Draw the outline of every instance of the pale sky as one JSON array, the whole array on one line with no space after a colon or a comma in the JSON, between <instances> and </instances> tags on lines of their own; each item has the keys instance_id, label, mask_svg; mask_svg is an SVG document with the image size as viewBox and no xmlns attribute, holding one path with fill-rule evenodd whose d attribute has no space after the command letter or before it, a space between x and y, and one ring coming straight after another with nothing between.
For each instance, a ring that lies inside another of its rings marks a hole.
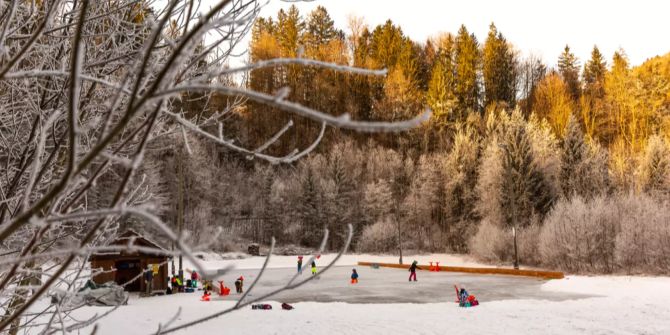
<instances>
[{"instance_id":1,"label":"pale sky","mask_svg":"<svg viewBox=\"0 0 670 335\"><path fill-rule=\"evenodd\" d=\"M474 32L481 43L485 40L490 22L495 22L498 29L524 56L530 52L540 55L548 66L555 66L558 57L567 42L582 64L590 58L590 53L595 43L605 56L609 64L614 51L621 47L626 51L632 65L637 65L654 56L670 52L670 0L552 0L548 1L536 0L415 0L411 1L389 0L316 0L315 1L296 3L303 17L318 5L324 6L334 20L337 27L347 31L347 16L351 14L363 17L366 24L371 28L390 19L401 27L404 33L416 41L425 42L426 38L441 32L456 33L461 24L465 24L470 32ZM274 16L280 8L287 8L292 4L276 0L271 0L261 11L261 17Z\"/></svg>"}]
</instances>

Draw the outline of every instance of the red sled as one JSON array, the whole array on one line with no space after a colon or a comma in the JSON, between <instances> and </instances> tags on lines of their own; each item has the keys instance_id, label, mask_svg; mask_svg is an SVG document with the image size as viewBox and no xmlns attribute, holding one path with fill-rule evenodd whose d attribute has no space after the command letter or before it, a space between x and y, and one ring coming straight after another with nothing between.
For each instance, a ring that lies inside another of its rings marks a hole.
<instances>
[{"instance_id":1,"label":"red sled","mask_svg":"<svg viewBox=\"0 0 670 335\"><path fill-rule=\"evenodd\" d=\"M220 286L219 295L222 296L226 296L230 294L230 288L229 288L225 286L224 285L223 281L219 281Z\"/></svg>"}]
</instances>

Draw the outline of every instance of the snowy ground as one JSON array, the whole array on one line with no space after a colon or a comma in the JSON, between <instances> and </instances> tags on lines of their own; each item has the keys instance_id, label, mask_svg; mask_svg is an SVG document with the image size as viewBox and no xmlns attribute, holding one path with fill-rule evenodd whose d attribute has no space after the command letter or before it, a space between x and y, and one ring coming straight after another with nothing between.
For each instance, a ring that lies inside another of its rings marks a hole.
<instances>
[{"instance_id":1,"label":"snowy ground","mask_svg":"<svg viewBox=\"0 0 670 335\"><path fill-rule=\"evenodd\" d=\"M352 266L359 260L394 261L393 257L374 258L354 255L345 258L321 279L274 298L272 311L244 309L186 330L178 334L406 334L441 334L450 333L503 334L670 334L670 278L622 277L601 276L597 277L571 276L565 279L548 281L507 276L493 276L419 272L419 283L407 283L407 271L396 269L375 269L357 267L361 275L360 284L351 286L347 281ZM132 297L129 303L99 322L98 334L149 334L156 329L158 324L171 318L178 308L183 308L177 324L233 306L234 300L199 301L199 293L146 298ZM276 257L255 294L275 288L293 272L295 257ZM238 270L223 279L231 286L233 277L243 274L249 283L255 274L253 269L260 267L259 257L233 261L205 261L205 267L216 268L233 262L239 265ZM453 284L462 284L479 297L482 305L472 308L459 308L454 302ZM447 265L473 265L457 257L445 255L431 255L430 260L441 257ZM83 318L106 311L101 307L89 307L76 312L78 317ZM292 302L295 309L291 311L280 310L278 301ZM318 263L324 263L331 255L324 255ZM417 256L405 260L417 259L422 264L425 260ZM83 329L80 334L89 334L91 329Z\"/></svg>"}]
</instances>

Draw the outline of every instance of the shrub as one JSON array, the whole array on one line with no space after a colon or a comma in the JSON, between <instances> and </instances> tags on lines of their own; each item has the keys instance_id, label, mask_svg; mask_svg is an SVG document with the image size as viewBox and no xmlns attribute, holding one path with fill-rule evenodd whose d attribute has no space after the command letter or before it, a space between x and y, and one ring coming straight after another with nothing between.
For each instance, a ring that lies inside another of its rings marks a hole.
<instances>
[{"instance_id":1,"label":"shrub","mask_svg":"<svg viewBox=\"0 0 670 335\"><path fill-rule=\"evenodd\" d=\"M670 273L670 212L666 203L662 203L648 196L628 196L617 205L626 215L622 217L620 232L616 239L615 260L622 270L628 273L647 273L666 274Z\"/></svg>"},{"instance_id":2,"label":"shrub","mask_svg":"<svg viewBox=\"0 0 670 335\"><path fill-rule=\"evenodd\" d=\"M359 251L366 252L386 252L394 250L397 248L397 228L390 218L388 217L378 221L375 223L364 228L360 239L357 244Z\"/></svg>"},{"instance_id":3,"label":"shrub","mask_svg":"<svg viewBox=\"0 0 670 335\"><path fill-rule=\"evenodd\" d=\"M610 198L598 197L589 202L577 197L569 201L561 200L547 218L540 234L539 248L543 265L574 272L601 273L621 272L655 274L670 273L670 211L667 204L646 195L629 195L614 196Z\"/></svg>"},{"instance_id":4,"label":"shrub","mask_svg":"<svg viewBox=\"0 0 670 335\"><path fill-rule=\"evenodd\" d=\"M499 226L485 220L481 222L481 223L477 232L470 241L470 250L472 255L481 260L493 262L497 262L510 260L513 256L513 242L509 235Z\"/></svg>"},{"instance_id":5,"label":"shrub","mask_svg":"<svg viewBox=\"0 0 670 335\"><path fill-rule=\"evenodd\" d=\"M547 217L539 237L539 250L544 264L572 272L602 272L609 273L614 270L614 261L615 241L618 230L617 208L612 207L612 201L602 197L598 197L587 203L580 197L575 197L570 200L561 200L554 208Z\"/></svg>"}]
</instances>

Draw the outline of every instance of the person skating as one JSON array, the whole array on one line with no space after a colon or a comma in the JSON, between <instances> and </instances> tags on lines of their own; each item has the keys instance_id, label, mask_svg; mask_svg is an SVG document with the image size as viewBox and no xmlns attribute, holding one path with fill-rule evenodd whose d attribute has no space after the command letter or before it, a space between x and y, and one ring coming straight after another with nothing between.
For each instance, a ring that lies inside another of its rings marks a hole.
<instances>
[{"instance_id":1,"label":"person skating","mask_svg":"<svg viewBox=\"0 0 670 335\"><path fill-rule=\"evenodd\" d=\"M409 269L410 274L409 279L409 281L413 281L411 280L417 281L416 275L416 271L418 263L415 259L411 265Z\"/></svg>"},{"instance_id":2,"label":"person skating","mask_svg":"<svg viewBox=\"0 0 670 335\"><path fill-rule=\"evenodd\" d=\"M352 268L351 280L351 284L355 284L358 283L358 278L359 276L355 268L353 270Z\"/></svg>"},{"instance_id":3,"label":"person skating","mask_svg":"<svg viewBox=\"0 0 670 335\"><path fill-rule=\"evenodd\" d=\"M197 288L197 282L199 278L199 276L198 274L194 269L191 273L191 284L193 288Z\"/></svg>"},{"instance_id":4,"label":"person skating","mask_svg":"<svg viewBox=\"0 0 670 335\"><path fill-rule=\"evenodd\" d=\"M317 269L316 265L315 260L312 260L311 265L311 271L312 275L316 275L317 273Z\"/></svg>"},{"instance_id":5,"label":"person skating","mask_svg":"<svg viewBox=\"0 0 670 335\"><path fill-rule=\"evenodd\" d=\"M203 296L201 298L202 301L210 301L211 299L211 292L208 290L204 290Z\"/></svg>"},{"instance_id":6,"label":"person skating","mask_svg":"<svg viewBox=\"0 0 670 335\"><path fill-rule=\"evenodd\" d=\"M243 293L243 280L244 280L242 276L240 276L235 282L236 292L239 293Z\"/></svg>"},{"instance_id":7,"label":"person skating","mask_svg":"<svg viewBox=\"0 0 670 335\"><path fill-rule=\"evenodd\" d=\"M297 267L298 274L302 274L302 264L303 256L298 256Z\"/></svg>"}]
</instances>

